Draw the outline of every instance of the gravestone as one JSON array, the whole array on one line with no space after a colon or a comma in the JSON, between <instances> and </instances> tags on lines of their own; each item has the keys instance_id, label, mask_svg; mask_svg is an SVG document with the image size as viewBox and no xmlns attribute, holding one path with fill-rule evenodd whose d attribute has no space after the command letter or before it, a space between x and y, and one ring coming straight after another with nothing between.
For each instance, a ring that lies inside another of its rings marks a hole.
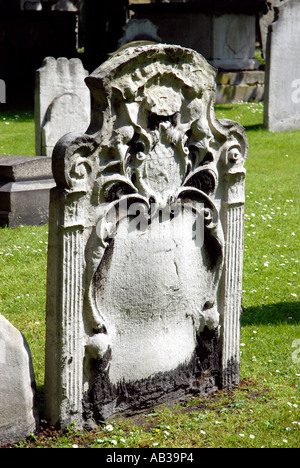
<instances>
[{"instance_id":1,"label":"gravestone","mask_svg":"<svg viewBox=\"0 0 300 468\"><path fill-rule=\"evenodd\" d=\"M29 11L27 10L41 11L42 9L42 5L41 1L37 0L36 1L32 0L20 0L21 11L22 10L24 10Z\"/></svg>"},{"instance_id":2,"label":"gravestone","mask_svg":"<svg viewBox=\"0 0 300 468\"><path fill-rule=\"evenodd\" d=\"M53 10L62 11L78 11L75 5L69 0L58 0L56 4L53 6Z\"/></svg>"},{"instance_id":3,"label":"gravestone","mask_svg":"<svg viewBox=\"0 0 300 468\"><path fill-rule=\"evenodd\" d=\"M0 79L0 103L6 103L6 84L4 80Z\"/></svg>"},{"instance_id":4,"label":"gravestone","mask_svg":"<svg viewBox=\"0 0 300 468\"><path fill-rule=\"evenodd\" d=\"M36 71L35 100L35 122L36 144L36 155L51 156L54 147L56 143L62 136L71 131L85 131L89 124L90 118L90 94L84 80L88 73L83 67L82 62L78 59L71 59L47 57L44 61L42 67Z\"/></svg>"},{"instance_id":5,"label":"gravestone","mask_svg":"<svg viewBox=\"0 0 300 468\"><path fill-rule=\"evenodd\" d=\"M268 7L264 13L260 15L259 19L259 23L261 42L263 57L266 57L268 29L271 23L275 20L276 16L277 7L281 4L281 2L286 0L268 0Z\"/></svg>"},{"instance_id":6,"label":"gravestone","mask_svg":"<svg viewBox=\"0 0 300 468\"><path fill-rule=\"evenodd\" d=\"M38 414L35 399L35 380L30 351L27 343L23 335L10 323L0 314L0 446L15 443L29 436L31 432L35 432L38 424Z\"/></svg>"},{"instance_id":7,"label":"gravestone","mask_svg":"<svg viewBox=\"0 0 300 468\"><path fill-rule=\"evenodd\" d=\"M15 227L21 224L28 225L41 225L47 223L49 219L49 201L50 189L54 187L55 183L53 178L51 165L52 161L50 157L16 156L4 155L0 155L0 227L6 226Z\"/></svg>"},{"instance_id":8,"label":"gravestone","mask_svg":"<svg viewBox=\"0 0 300 468\"><path fill-rule=\"evenodd\" d=\"M135 18L129 20L127 24L123 28L123 35L119 42L119 48L131 42L136 41L147 40L153 42L162 42L160 37L158 36L157 31L158 28L148 19L133 19Z\"/></svg>"},{"instance_id":9,"label":"gravestone","mask_svg":"<svg viewBox=\"0 0 300 468\"><path fill-rule=\"evenodd\" d=\"M268 37L266 65L265 92L265 103L264 124L267 129L274 132L287 131L300 128L300 62L299 58L300 42L300 32L299 28L300 20L300 4L298 0L287 0L278 7L278 19L270 25Z\"/></svg>"},{"instance_id":10,"label":"gravestone","mask_svg":"<svg viewBox=\"0 0 300 468\"><path fill-rule=\"evenodd\" d=\"M194 50L163 44L133 45L121 49L87 78L93 101L91 125L85 134L69 133L58 142L53 152L53 172L57 186L51 191L49 237L45 387L45 418L63 427L74 421L79 426L92 426L93 421L104 420L115 413L142 409L191 394L209 394L219 388L230 388L239 382L239 344L242 277L245 161L248 146L244 130L238 123L217 120L214 113L216 71Z\"/></svg>"}]
</instances>

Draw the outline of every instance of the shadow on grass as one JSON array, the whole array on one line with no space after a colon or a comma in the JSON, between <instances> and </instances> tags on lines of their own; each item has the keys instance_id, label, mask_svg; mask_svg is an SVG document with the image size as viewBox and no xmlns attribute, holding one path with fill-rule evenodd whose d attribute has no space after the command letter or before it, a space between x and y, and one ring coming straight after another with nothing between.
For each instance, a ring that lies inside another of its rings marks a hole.
<instances>
[{"instance_id":1,"label":"shadow on grass","mask_svg":"<svg viewBox=\"0 0 300 468\"><path fill-rule=\"evenodd\" d=\"M33 121L34 117L34 113L32 109L28 106L22 105L17 108L10 106L6 104L2 104L0 110L0 121L4 118L10 120L14 120L20 123L26 122Z\"/></svg>"},{"instance_id":2,"label":"shadow on grass","mask_svg":"<svg viewBox=\"0 0 300 468\"><path fill-rule=\"evenodd\" d=\"M244 127L246 131L247 133L247 131L251 131L266 130L266 129L263 124L256 124L252 125L245 125Z\"/></svg>"},{"instance_id":3,"label":"shadow on grass","mask_svg":"<svg viewBox=\"0 0 300 468\"><path fill-rule=\"evenodd\" d=\"M279 303L270 305L264 305L256 307L251 307L243 308L241 319L241 326L253 325L266 324L264 325L272 324L287 323L291 325L300 323L300 302L283 302Z\"/></svg>"}]
</instances>

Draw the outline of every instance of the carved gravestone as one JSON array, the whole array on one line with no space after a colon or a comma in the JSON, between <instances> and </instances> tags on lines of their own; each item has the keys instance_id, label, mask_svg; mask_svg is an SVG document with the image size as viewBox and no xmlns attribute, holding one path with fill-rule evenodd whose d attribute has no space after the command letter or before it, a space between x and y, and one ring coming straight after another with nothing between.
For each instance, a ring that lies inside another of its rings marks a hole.
<instances>
[{"instance_id":1,"label":"carved gravestone","mask_svg":"<svg viewBox=\"0 0 300 468\"><path fill-rule=\"evenodd\" d=\"M35 95L35 123L36 145L36 154L38 155L51 157L54 146L61 137L71 131L77 131L84 132L89 125L90 117L90 94L84 80L88 75L88 72L84 69L81 60L75 59L60 58L56 60L54 57L46 57L41 68L37 70L36 74Z\"/></svg>"},{"instance_id":2,"label":"carved gravestone","mask_svg":"<svg viewBox=\"0 0 300 468\"><path fill-rule=\"evenodd\" d=\"M53 154L53 170L57 186L51 192L48 279L45 400L46 416L52 423L90 425L92 420L102 420L117 412L143 408L191 393L207 394L219 388L229 388L239 382L239 345L242 274L245 160L247 153L247 140L243 129L238 123L217 120L214 113L215 83L216 71L197 52L177 46L149 44L126 48L118 52L86 79L93 99L91 124L86 134L71 133L58 141Z\"/></svg>"}]
</instances>

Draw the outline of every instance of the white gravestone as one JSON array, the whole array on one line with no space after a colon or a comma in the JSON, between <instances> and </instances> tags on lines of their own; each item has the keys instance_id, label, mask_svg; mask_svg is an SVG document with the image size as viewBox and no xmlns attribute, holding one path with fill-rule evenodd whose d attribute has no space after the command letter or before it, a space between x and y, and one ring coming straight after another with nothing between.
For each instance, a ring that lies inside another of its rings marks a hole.
<instances>
[{"instance_id":1,"label":"white gravestone","mask_svg":"<svg viewBox=\"0 0 300 468\"><path fill-rule=\"evenodd\" d=\"M38 421L38 415L35 400L35 384L34 375L30 352L28 345L23 335L2 316L0 314L0 447L8 444L12 444L26 438L37 429Z\"/></svg>"},{"instance_id":2,"label":"white gravestone","mask_svg":"<svg viewBox=\"0 0 300 468\"><path fill-rule=\"evenodd\" d=\"M214 114L215 84L216 71L195 51L177 46L151 44L122 48L86 79L93 97L91 125L86 134L71 133L58 141L53 154L53 171L57 186L51 192L48 278L45 399L45 416L53 424L65 426L72 421L81 426L105 419L117 412L141 409L191 393L208 394L219 388L229 388L239 382L239 321L241 306L245 161L248 146L243 128L238 123L217 120Z\"/></svg>"},{"instance_id":3,"label":"white gravestone","mask_svg":"<svg viewBox=\"0 0 300 468\"><path fill-rule=\"evenodd\" d=\"M278 7L278 17L276 21L269 26L267 49L265 89L265 104L264 123L266 128L271 131L276 132L300 129L300 31L299 27L300 21L300 4L298 0L287 0Z\"/></svg>"},{"instance_id":4,"label":"white gravestone","mask_svg":"<svg viewBox=\"0 0 300 468\"><path fill-rule=\"evenodd\" d=\"M43 156L51 156L53 148L59 139L64 135L72 131L84 132L88 127L90 120L90 94L89 90L85 84L84 79L88 76L88 72L83 68L82 62L78 59L71 59L47 57L44 61L42 67L36 71L35 100L35 117L36 139L36 154Z\"/></svg>"}]
</instances>

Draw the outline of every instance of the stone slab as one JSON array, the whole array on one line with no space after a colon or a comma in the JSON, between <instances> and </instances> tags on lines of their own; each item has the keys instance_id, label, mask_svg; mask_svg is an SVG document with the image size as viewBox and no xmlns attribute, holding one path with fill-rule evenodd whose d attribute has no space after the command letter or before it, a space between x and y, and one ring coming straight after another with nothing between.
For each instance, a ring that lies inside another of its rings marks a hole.
<instances>
[{"instance_id":1,"label":"stone slab","mask_svg":"<svg viewBox=\"0 0 300 468\"><path fill-rule=\"evenodd\" d=\"M21 224L26 225L41 225L47 223L49 218L49 201L50 191L55 185L52 174L51 163L51 158L43 157L19 156L0 155L0 227L8 226L13 227Z\"/></svg>"},{"instance_id":2,"label":"stone slab","mask_svg":"<svg viewBox=\"0 0 300 468\"><path fill-rule=\"evenodd\" d=\"M42 157L26 156L4 155L0 155L0 181L12 181L31 180L52 178L51 158Z\"/></svg>"},{"instance_id":3,"label":"stone slab","mask_svg":"<svg viewBox=\"0 0 300 468\"><path fill-rule=\"evenodd\" d=\"M264 97L264 71L252 70L254 71L232 72L225 72L217 74L217 84L216 103L221 104L233 102L241 102L239 101L247 102L251 100L258 102L263 101Z\"/></svg>"}]
</instances>

